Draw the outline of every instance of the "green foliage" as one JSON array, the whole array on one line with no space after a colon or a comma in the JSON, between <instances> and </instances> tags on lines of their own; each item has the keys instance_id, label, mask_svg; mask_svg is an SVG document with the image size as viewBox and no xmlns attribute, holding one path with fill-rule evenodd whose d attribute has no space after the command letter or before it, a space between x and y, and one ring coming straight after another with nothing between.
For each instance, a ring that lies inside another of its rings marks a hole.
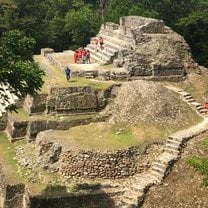
<instances>
[{"instance_id":1,"label":"green foliage","mask_svg":"<svg viewBox=\"0 0 208 208\"><path fill-rule=\"evenodd\" d=\"M203 141L203 145L204 147L208 147L208 138L207 138Z\"/></svg>"},{"instance_id":2,"label":"green foliage","mask_svg":"<svg viewBox=\"0 0 208 208\"><path fill-rule=\"evenodd\" d=\"M204 181L204 185L207 186L208 186L208 158L201 158L197 157L193 157L189 159L188 162L188 163L201 173L204 175L205 175Z\"/></svg>"},{"instance_id":3,"label":"green foliage","mask_svg":"<svg viewBox=\"0 0 208 208\"><path fill-rule=\"evenodd\" d=\"M201 64L208 66L208 36L206 35L208 32L208 11L201 11L194 11L191 13L186 17L179 19L176 25L177 26L179 31L182 33L192 49L193 56L196 57L197 61ZM208 10L208 3L207 5L207 10Z\"/></svg>"},{"instance_id":4,"label":"green foliage","mask_svg":"<svg viewBox=\"0 0 208 208\"><path fill-rule=\"evenodd\" d=\"M34 38L37 42L35 52L39 52L40 48L47 47L51 47L59 51L64 49L82 46L89 42L89 38L97 33L102 21L112 21L118 23L121 16L134 15L158 18L164 20L167 25L171 27L185 37L190 46L195 59L201 64L208 66L208 38L207 34L208 30L207 20L208 8L208 0L129 0L76 0L78 1L60 0L0 0L0 36L5 31L17 29L25 32L25 34Z\"/></svg>"},{"instance_id":5,"label":"green foliage","mask_svg":"<svg viewBox=\"0 0 208 208\"><path fill-rule=\"evenodd\" d=\"M16 31L11 31L4 33L0 40L0 83L8 83L12 88L14 93L18 96L24 96L27 94L32 94L36 93L36 91L40 89L43 84L42 76L44 75L44 72L39 68L37 64L32 61L33 50L35 42L34 38L29 38L25 36L22 32ZM4 97L5 101L8 98ZM1 91L0 94L1 96Z\"/></svg>"},{"instance_id":6,"label":"green foliage","mask_svg":"<svg viewBox=\"0 0 208 208\"><path fill-rule=\"evenodd\" d=\"M35 41L33 38L25 37L23 33L17 30L13 30L15 31L9 31L4 33L4 35L1 40L1 43L3 51L9 56L12 57L12 61L17 60L32 60L33 50L36 42Z\"/></svg>"},{"instance_id":7,"label":"green foliage","mask_svg":"<svg viewBox=\"0 0 208 208\"><path fill-rule=\"evenodd\" d=\"M133 0L127 0L129 1L123 0L112 0L107 14L105 19L108 21L119 22L119 18L123 16L129 16L133 15L151 17L159 17L159 14L154 10L147 8L145 5Z\"/></svg>"},{"instance_id":8,"label":"green foliage","mask_svg":"<svg viewBox=\"0 0 208 208\"><path fill-rule=\"evenodd\" d=\"M96 25L94 24L95 20L99 22L99 18L96 20L92 7L90 4L86 4L81 0L74 0L72 4L72 9L67 12L65 20L66 23L65 27L65 31L67 31L70 35L72 43L73 46L76 47L85 46L87 42L89 42L90 37L95 33L96 29Z\"/></svg>"}]
</instances>

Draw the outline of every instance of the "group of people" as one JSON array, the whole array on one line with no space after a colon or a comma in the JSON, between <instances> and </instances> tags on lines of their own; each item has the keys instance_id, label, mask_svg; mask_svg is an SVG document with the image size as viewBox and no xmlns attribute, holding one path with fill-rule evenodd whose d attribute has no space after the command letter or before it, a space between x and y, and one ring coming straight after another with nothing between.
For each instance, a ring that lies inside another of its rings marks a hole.
<instances>
[{"instance_id":1,"label":"group of people","mask_svg":"<svg viewBox=\"0 0 208 208\"><path fill-rule=\"evenodd\" d=\"M82 48L80 48L76 50L75 49L74 56L74 63L81 64L88 64L92 63L90 61L90 51L85 49L81 47Z\"/></svg>"},{"instance_id":2,"label":"group of people","mask_svg":"<svg viewBox=\"0 0 208 208\"><path fill-rule=\"evenodd\" d=\"M89 64L91 63L90 58L90 51L84 48L80 47L79 49L75 50L74 55L74 63L81 64ZM102 51L103 47L104 49L103 45L104 41L103 43L103 39L100 35L98 38L93 38L91 42L94 46L96 51L98 51L98 45ZM69 67L67 65L64 70L65 72L67 81L69 81L71 77L71 71Z\"/></svg>"}]
</instances>

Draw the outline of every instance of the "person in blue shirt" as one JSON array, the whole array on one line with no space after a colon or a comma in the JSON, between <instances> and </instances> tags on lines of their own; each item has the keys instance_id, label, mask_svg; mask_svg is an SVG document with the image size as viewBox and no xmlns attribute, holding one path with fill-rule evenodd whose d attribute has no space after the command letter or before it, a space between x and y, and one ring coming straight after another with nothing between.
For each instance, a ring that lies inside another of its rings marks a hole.
<instances>
[{"instance_id":1,"label":"person in blue shirt","mask_svg":"<svg viewBox=\"0 0 208 208\"><path fill-rule=\"evenodd\" d=\"M65 72L67 81L71 80L70 79L70 76L71 72L70 68L68 66L65 68Z\"/></svg>"}]
</instances>

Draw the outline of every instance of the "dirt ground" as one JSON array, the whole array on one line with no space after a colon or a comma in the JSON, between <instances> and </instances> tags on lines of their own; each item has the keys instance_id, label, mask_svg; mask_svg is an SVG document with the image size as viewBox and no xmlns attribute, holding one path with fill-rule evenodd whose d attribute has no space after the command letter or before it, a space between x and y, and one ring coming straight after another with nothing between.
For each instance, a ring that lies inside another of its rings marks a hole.
<instances>
[{"instance_id":1,"label":"dirt ground","mask_svg":"<svg viewBox=\"0 0 208 208\"><path fill-rule=\"evenodd\" d=\"M188 144L181 158L175 165L170 175L164 180L163 184L156 186L152 187L148 193L145 201L142 207L145 208L208 208L208 187L203 186L203 176L198 172L194 170L191 166L187 164L187 159L191 156L195 156L204 157L208 158L208 148L203 147L202 142L204 139L208 137L208 134L192 139Z\"/></svg>"}]
</instances>

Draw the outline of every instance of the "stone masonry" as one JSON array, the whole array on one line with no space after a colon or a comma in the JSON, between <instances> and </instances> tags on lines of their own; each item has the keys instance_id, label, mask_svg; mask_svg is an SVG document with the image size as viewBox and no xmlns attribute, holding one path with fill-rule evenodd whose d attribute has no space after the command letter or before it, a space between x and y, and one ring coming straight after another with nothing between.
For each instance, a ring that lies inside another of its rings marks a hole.
<instances>
[{"instance_id":1,"label":"stone masonry","mask_svg":"<svg viewBox=\"0 0 208 208\"><path fill-rule=\"evenodd\" d=\"M91 57L99 62L103 64L114 63L115 66L123 69L121 74L120 70L114 70L112 77L115 79L121 76L129 80L139 78L166 80L173 80L175 81L183 79L186 73L199 71L198 65L192 60L191 56L190 49L184 38L165 25L163 21L155 19L135 16L120 17L120 24L110 23L108 22L102 25L100 30L97 36L102 36L104 40L104 49L98 48L98 51L95 50L95 46L91 43L87 47L91 52Z\"/></svg>"}]
</instances>

